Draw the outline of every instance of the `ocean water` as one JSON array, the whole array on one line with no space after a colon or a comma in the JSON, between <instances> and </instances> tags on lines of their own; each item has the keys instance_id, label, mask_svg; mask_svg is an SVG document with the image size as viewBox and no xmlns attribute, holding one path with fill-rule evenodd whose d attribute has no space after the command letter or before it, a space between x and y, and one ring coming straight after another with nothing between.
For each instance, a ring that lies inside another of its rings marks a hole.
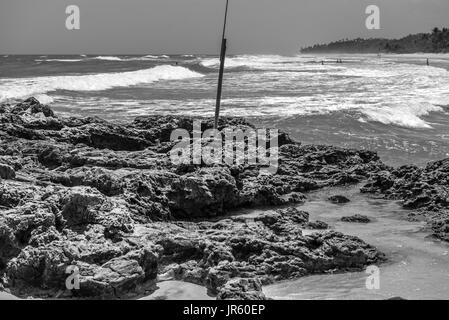
<instances>
[{"instance_id":1,"label":"ocean water","mask_svg":"<svg viewBox=\"0 0 449 320\"><path fill-rule=\"evenodd\" d=\"M305 143L316 143L376 150L385 162L393 165L420 164L449 156L449 55L412 54L408 55L332 55L324 56L302 55L293 56L253 55L230 56L227 60L223 94L222 115L242 116L261 126L278 128L288 132L295 138ZM58 112L68 115L89 116L96 115L110 120L125 121L140 115L161 114L212 116L214 112L219 59L212 56L190 55L94 56L79 55L75 56L0 56L0 103L9 103L32 96L51 106ZM426 65L426 58L430 58L430 66ZM344 61L340 64L335 63L338 58Z\"/></svg>"}]
</instances>

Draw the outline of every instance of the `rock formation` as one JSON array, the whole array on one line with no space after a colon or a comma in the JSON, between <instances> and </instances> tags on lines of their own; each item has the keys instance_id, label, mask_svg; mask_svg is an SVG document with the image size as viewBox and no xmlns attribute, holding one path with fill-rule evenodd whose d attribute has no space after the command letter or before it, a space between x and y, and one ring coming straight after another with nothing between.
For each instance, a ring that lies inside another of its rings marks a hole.
<instances>
[{"instance_id":1,"label":"rock formation","mask_svg":"<svg viewBox=\"0 0 449 320\"><path fill-rule=\"evenodd\" d=\"M188 117L157 116L139 117L134 122L122 125L95 118L58 117L50 108L31 98L16 105L1 105L0 110L0 267L2 285L18 296L81 298L132 298L148 293L159 275L206 286L211 294L221 299L264 299L261 284L335 270L359 270L368 265L383 261L386 257L376 249L357 238L330 231L304 236L301 228L327 228L323 223L310 223L308 214L294 207L306 200L305 193L322 188L357 183L369 178L373 181L365 190L384 192L393 187L392 197L399 197L410 191L408 207L440 207L447 204L442 194L445 163L435 164L426 169L390 171L373 152L324 146L300 145L281 132L279 170L273 176L259 175L258 166L194 165L172 165L168 153L173 145L169 137L173 129L182 128L191 131L193 119ZM278 211L252 219L225 217L231 211L257 206L283 206ZM79 270L80 290L66 290L67 269L71 265ZM237 118L223 118L219 127L253 127L248 122ZM405 182L404 175L417 175L412 186ZM204 119L204 130L212 126L211 119ZM447 231L447 225L438 224L434 230Z\"/></svg>"},{"instance_id":2,"label":"rock formation","mask_svg":"<svg viewBox=\"0 0 449 320\"><path fill-rule=\"evenodd\" d=\"M434 236L445 241L449 241L449 158L444 160L433 162L422 168L415 166L404 166L397 168L388 168L373 175L370 180L361 190L363 193L371 193L384 198L394 200L400 200L404 208L411 210L410 219L416 219L420 216L426 218Z\"/></svg>"}]
</instances>

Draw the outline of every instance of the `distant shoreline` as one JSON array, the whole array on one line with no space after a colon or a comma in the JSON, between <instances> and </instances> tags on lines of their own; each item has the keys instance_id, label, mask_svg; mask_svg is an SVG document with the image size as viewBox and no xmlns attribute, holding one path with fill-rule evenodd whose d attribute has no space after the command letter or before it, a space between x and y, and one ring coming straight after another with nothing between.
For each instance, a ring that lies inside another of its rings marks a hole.
<instances>
[{"instance_id":1,"label":"distant shoreline","mask_svg":"<svg viewBox=\"0 0 449 320\"><path fill-rule=\"evenodd\" d=\"M345 39L325 44L318 44L301 49L301 53L341 53L354 54L371 53L375 54L380 53L397 53L401 54L414 53L449 53L449 28L435 28L429 33L422 33L409 35L400 39L394 39L376 38L364 39L360 38L354 39Z\"/></svg>"}]
</instances>

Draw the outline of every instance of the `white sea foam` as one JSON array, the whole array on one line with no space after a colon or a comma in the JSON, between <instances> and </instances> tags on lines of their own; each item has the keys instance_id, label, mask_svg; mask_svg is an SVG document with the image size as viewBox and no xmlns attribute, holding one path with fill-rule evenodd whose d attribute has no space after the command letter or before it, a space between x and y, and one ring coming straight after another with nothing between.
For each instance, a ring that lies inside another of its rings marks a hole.
<instances>
[{"instance_id":1,"label":"white sea foam","mask_svg":"<svg viewBox=\"0 0 449 320\"><path fill-rule=\"evenodd\" d=\"M168 80L181 80L181 79L202 77L202 75L183 67L177 66L162 65L149 69L135 71L116 73L107 73L87 75L71 76L57 76L32 78L0 79L0 102L10 99L17 99L27 97L34 95L52 92L58 90L81 91L98 91L110 89L116 87L127 87L142 84L147 84L159 81Z\"/></svg>"},{"instance_id":2,"label":"white sea foam","mask_svg":"<svg viewBox=\"0 0 449 320\"><path fill-rule=\"evenodd\" d=\"M169 56L163 55L147 55L140 57L136 57L124 59L121 60L123 61L138 61L155 60L164 60L169 59Z\"/></svg>"},{"instance_id":3,"label":"white sea foam","mask_svg":"<svg viewBox=\"0 0 449 320\"><path fill-rule=\"evenodd\" d=\"M407 59L399 63L373 56L359 55L344 59L344 64L320 64L319 59L335 59L335 57L315 57L313 61L308 57L248 56L231 57L226 66L229 68L245 66L254 69L261 69L265 72L250 73L252 72L229 73L226 80L228 85L238 92L256 93L260 96L223 100L223 114L284 117L295 116L324 115L332 113L350 113L360 120L412 128L431 128L432 124L424 120L430 113L443 111L440 105L449 105L449 72L444 68L406 63ZM219 59L204 59L201 64L208 67L216 67ZM202 102L195 105L209 106L213 101ZM274 93L261 98L260 94L270 92ZM282 92L282 96L276 96L276 92Z\"/></svg>"},{"instance_id":4,"label":"white sea foam","mask_svg":"<svg viewBox=\"0 0 449 320\"><path fill-rule=\"evenodd\" d=\"M336 113L349 112L353 114L361 122L371 121L412 128L431 128L430 124L419 117L430 115L431 112L440 112L444 110L440 107L429 104L379 106L359 104L349 100L333 103L323 96L323 97L316 99L309 97L268 97L248 99L243 98L227 99L222 99L223 107L222 114L230 116L239 116L246 117L249 115L256 117L281 117L304 116L324 116ZM152 101L151 103L135 102L135 107L126 111L134 115L144 114L149 112L153 113L170 114L176 111L185 114L197 116L213 116L213 110L210 106L215 102L211 99L206 99L202 100L187 100L177 104L169 100L162 100Z\"/></svg>"},{"instance_id":5,"label":"white sea foam","mask_svg":"<svg viewBox=\"0 0 449 320\"><path fill-rule=\"evenodd\" d=\"M98 56L94 58L92 58L97 60L112 61L122 61L122 58L114 56Z\"/></svg>"},{"instance_id":6,"label":"white sea foam","mask_svg":"<svg viewBox=\"0 0 449 320\"><path fill-rule=\"evenodd\" d=\"M84 60L82 59L37 59L34 61L39 62L80 62Z\"/></svg>"},{"instance_id":7,"label":"white sea foam","mask_svg":"<svg viewBox=\"0 0 449 320\"><path fill-rule=\"evenodd\" d=\"M141 61L158 60L162 59L165 60L169 58L168 56L164 55L147 55L139 57L131 57L127 58L114 56L99 56L87 59L87 55L79 55L84 58L82 59L37 59L34 61L41 62L78 62L95 60L99 60L117 62Z\"/></svg>"},{"instance_id":8,"label":"white sea foam","mask_svg":"<svg viewBox=\"0 0 449 320\"><path fill-rule=\"evenodd\" d=\"M378 78L393 77L399 75L397 74L399 73L385 70L376 70L368 69L356 68L352 68L350 69L346 69L336 73L333 72L328 74L334 76L355 77L376 78Z\"/></svg>"},{"instance_id":9,"label":"white sea foam","mask_svg":"<svg viewBox=\"0 0 449 320\"><path fill-rule=\"evenodd\" d=\"M165 55L144 55L146 56L137 57L123 58L115 56L99 56L92 59L94 59L98 60L111 61L123 62L136 61L159 60L166 60L170 58L169 56Z\"/></svg>"},{"instance_id":10,"label":"white sea foam","mask_svg":"<svg viewBox=\"0 0 449 320\"><path fill-rule=\"evenodd\" d=\"M378 108L369 106L360 110L370 121L374 121L386 124L392 124L412 128L431 128L431 125L419 117L428 116L430 112L439 112L443 111L442 108L434 105L421 103L421 104L402 105L386 106Z\"/></svg>"},{"instance_id":11,"label":"white sea foam","mask_svg":"<svg viewBox=\"0 0 449 320\"><path fill-rule=\"evenodd\" d=\"M222 114L235 116L286 117L326 116L331 117L340 115L349 116L364 123L373 122L404 127L427 129L434 125L427 117L433 112L442 112L440 105L449 105L449 72L442 68L412 64L412 60L403 59L398 63L391 57L379 59L375 56L355 55L344 57L344 64L335 64L335 57L295 56L291 57L273 56L246 56L232 56L227 59L227 68L246 68L237 72L227 72L225 85L227 93L223 100ZM198 77L202 75L181 67L165 66L140 71L120 73L25 79L0 79L0 101L10 98L26 97L35 93L50 93L57 90L90 91L150 83L155 81ZM138 90L134 100L122 100L108 97L108 93L91 94L87 97L77 97L63 101L51 94L55 100L55 104L68 105L78 104L80 108L92 110L102 115L101 106L107 105L121 114L134 115L153 113L165 114L176 113L195 115L213 115L213 94L201 95L215 85L216 75L212 74L203 80L183 82L183 92L194 92L192 96L188 94L181 99L169 94L158 99L150 99L146 96L141 98ZM158 90L164 90L168 93L178 89L177 83L168 81L155 84ZM163 56L147 55L139 57L121 57L120 61L164 59ZM197 59L204 66L217 68L219 63L218 59ZM325 65L321 65L321 59L329 59ZM247 68L258 72L246 72Z\"/></svg>"},{"instance_id":12,"label":"white sea foam","mask_svg":"<svg viewBox=\"0 0 449 320\"><path fill-rule=\"evenodd\" d=\"M54 102L55 100L54 98L48 95L44 94L38 94L34 96L40 103L45 104L50 104Z\"/></svg>"},{"instance_id":13,"label":"white sea foam","mask_svg":"<svg viewBox=\"0 0 449 320\"><path fill-rule=\"evenodd\" d=\"M313 67L309 64L308 66L304 63L315 62L315 59L309 58L311 57L295 56L291 57L274 55L243 55L226 58L225 65L228 68L232 68L247 67L252 69L261 70L299 70ZM218 58L207 58L201 60L201 65L211 68L216 68L219 66L220 62ZM318 70L324 66L317 65Z\"/></svg>"},{"instance_id":14,"label":"white sea foam","mask_svg":"<svg viewBox=\"0 0 449 320\"><path fill-rule=\"evenodd\" d=\"M138 59L159 59L159 56L153 55L145 55L145 56L137 58Z\"/></svg>"},{"instance_id":15,"label":"white sea foam","mask_svg":"<svg viewBox=\"0 0 449 320\"><path fill-rule=\"evenodd\" d=\"M413 128L431 128L430 124L421 118L428 115L432 112L443 112L442 108L427 102L418 100L414 103L392 100L388 103L379 102L383 98L366 98L364 103L359 102L359 97L323 93L318 95L297 97L279 96L228 98L222 100L222 115L248 117L248 115L259 117L275 117L316 116L328 117L337 114L348 113L361 122L377 122L385 124ZM101 107L107 105L112 110L132 116L148 114L171 114L175 113L196 116L213 116L213 111L214 99L209 99L157 100L120 100L104 98L84 98L76 101L81 109L101 112Z\"/></svg>"}]
</instances>

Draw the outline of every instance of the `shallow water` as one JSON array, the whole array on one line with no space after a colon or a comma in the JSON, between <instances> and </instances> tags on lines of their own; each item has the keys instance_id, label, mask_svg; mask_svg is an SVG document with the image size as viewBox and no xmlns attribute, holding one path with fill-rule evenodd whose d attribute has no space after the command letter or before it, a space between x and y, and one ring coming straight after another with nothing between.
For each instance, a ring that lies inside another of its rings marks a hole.
<instances>
[{"instance_id":1,"label":"shallow water","mask_svg":"<svg viewBox=\"0 0 449 320\"><path fill-rule=\"evenodd\" d=\"M379 266L380 270L380 290L370 290L366 288L367 272L358 272L342 274L316 275L293 281L287 281L265 287L264 291L269 297L280 299L385 299L399 296L406 299L449 299L449 245L429 238L428 233L424 230L425 222L410 222L404 219L407 212L400 207L398 203L394 202L368 198L360 194L357 189L343 189L337 191L333 189L331 194L327 191L321 191L310 196L312 200L299 208L310 213L310 220L321 220L327 222L338 231L359 237L368 243L377 247L388 256L390 262ZM356 224L340 222L342 216L353 215L359 213L374 219L373 223L365 224ZM326 200L328 195L341 194L346 195L352 200L349 204L339 205L333 204Z\"/></svg>"}]
</instances>

